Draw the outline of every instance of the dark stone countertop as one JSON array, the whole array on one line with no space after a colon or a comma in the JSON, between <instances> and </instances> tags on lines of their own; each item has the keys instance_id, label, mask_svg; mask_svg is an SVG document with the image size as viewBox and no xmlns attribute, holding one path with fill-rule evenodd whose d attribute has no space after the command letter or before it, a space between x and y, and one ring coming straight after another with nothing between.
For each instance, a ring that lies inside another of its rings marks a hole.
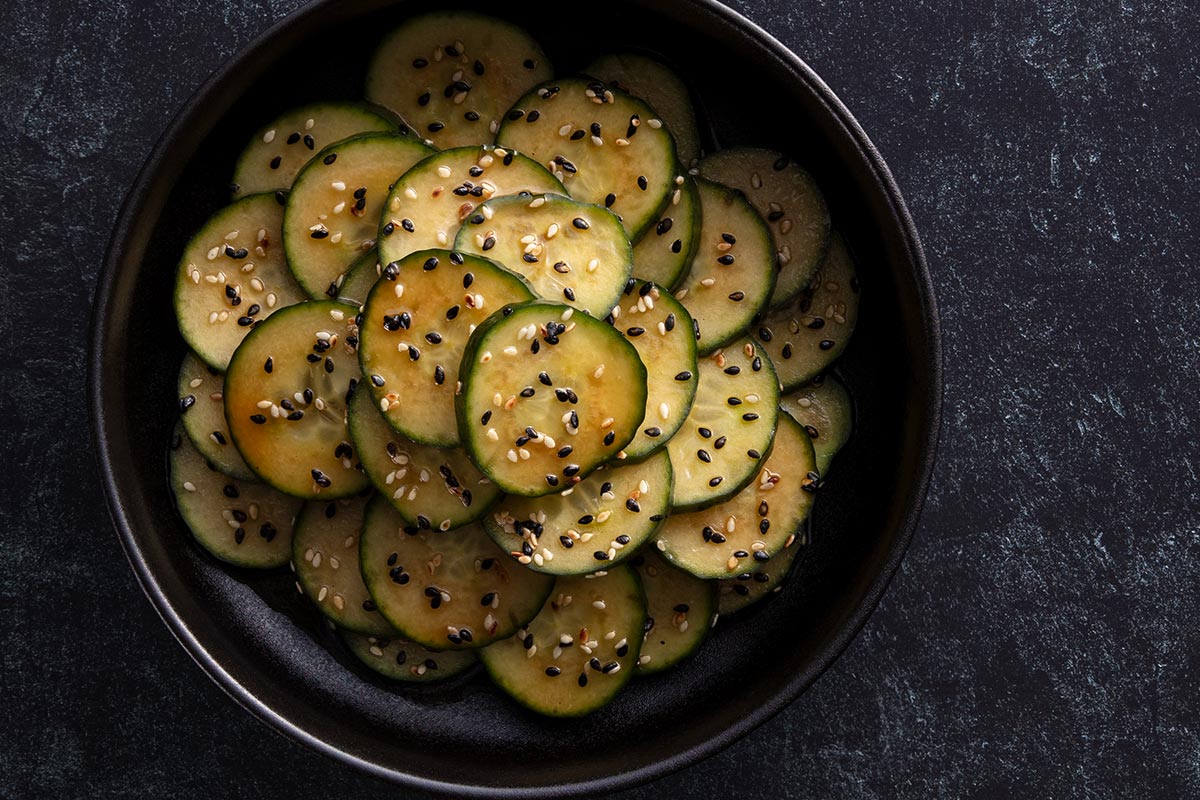
<instances>
[{"instance_id":1,"label":"dark stone countertop","mask_svg":"<svg viewBox=\"0 0 1200 800\"><path fill-rule=\"evenodd\" d=\"M921 530L880 608L843 657L792 707L739 744L694 768L617 797L779 797L1200 796L1200 493L1196 490L1200 285L1196 277L1198 63L1192 50L1200 20L1187 4L1153 0L1015 0L1003 3L748 0L734 4L804 57L847 103L888 159L924 238L941 306L946 352L946 419L940 456ZM9 355L0 365L4 524L0 531L3 657L0 795L7 797L424 797L359 775L271 732L227 700L172 639L137 585L109 522L91 454L83 381L88 312L101 256L120 202L154 140L204 77L296 1L229 0L144 3L127 0L10 0L0 12L5 310L0 327Z\"/></svg>"}]
</instances>

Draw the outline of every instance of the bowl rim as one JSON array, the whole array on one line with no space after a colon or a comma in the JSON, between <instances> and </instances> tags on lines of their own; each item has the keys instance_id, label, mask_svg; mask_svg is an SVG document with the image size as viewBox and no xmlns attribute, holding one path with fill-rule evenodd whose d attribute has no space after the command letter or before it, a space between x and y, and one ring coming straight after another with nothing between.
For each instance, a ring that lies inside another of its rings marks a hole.
<instances>
[{"instance_id":1,"label":"bowl rim","mask_svg":"<svg viewBox=\"0 0 1200 800\"><path fill-rule=\"evenodd\" d=\"M923 411L925 457L920 459L919 474L911 476L913 489L884 561L846 624L842 624L810 667L794 674L768 702L711 738L662 759L626 771L570 783L521 788L482 786L434 779L371 761L332 745L262 701L205 649L173 606L137 544L110 455L102 392L104 356L109 344L103 322L110 316L115 280L123 260L123 246L161 171L172 144L178 141L216 88L256 59L267 41L338 4L340 0L315 0L278 20L217 68L180 107L137 174L121 205L97 280L90 321L86 379L92 438L109 513L141 588L177 641L217 686L264 725L342 763L391 782L434 793L481 797L557 797L627 789L673 773L712 755L734 743L790 705L838 659L866 624L893 578L913 538L927 494L940 439L944 387L941 332L933 284L918 233L895 179L878 150L843 102L807 63L770 33L740 13L715 0L688 0L759 43L814 94L868 167L895 225L912 272L928 345L923 354L930 399Z\"/></svg>"}]
</instances>

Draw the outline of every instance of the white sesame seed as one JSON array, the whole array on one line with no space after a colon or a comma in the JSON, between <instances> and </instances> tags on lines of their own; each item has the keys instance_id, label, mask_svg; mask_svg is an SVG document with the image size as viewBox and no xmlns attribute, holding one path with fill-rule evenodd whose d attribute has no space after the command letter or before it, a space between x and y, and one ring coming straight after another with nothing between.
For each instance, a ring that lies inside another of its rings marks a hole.
<instances>
[{"instance_id":1,"label":"white sesame seed","mask_svg":"<svg viewBox=\"0 0 1200 800\"><path fill-rule=\"evenodd\" d=\"M184 489L189 492L194 492L198 490L195 484L189 481L185 481L183 484Z\"/></svg>"},{"instance_id":2,"label":"white sesame seed","mask_svg":"<svg viewBox=\"0 0 1200 800\"><path fill-rule=\"evenodd\" d=\"M384 654L383 650L376 645L370 645L369 652L373 655L377 657L382 657Z\"/></svg>"},{"instance_id":3,"label":"white sesame seed","mask_svg":"<svg viewBox=\"0 0 1200 800\"><path fill-rule=\"evenodd\" d=\"M513 449L509 449L506 455L507 458L510 462L515 463L519 460L517 453Z\"/></svg>"},{"instance_id":4,"label":"white sesame seed","mask_svg":"<svg viewBox=\"0 0 1200 800\"><path fill-rule=\"evenodd\" d=\"M608 510L604 510L597 514L595 518L595 523L603 523L608 520L611 516L612 511Z\"/></svg>"},{"instance_id":5,"label":"white sesame seed","mask_svg":"<svg viewBox=\"0 0 1200 800\"><path fill-rule=\"evenodd\" d=\"M335 181L331 182L331 188L337 191L345 191L347 185L342 181Z\"/></svg>"},{"instance_id":6,"label":"white sesame seed","mask_svg":"<svg viewBox=\"0 0 1200 800\"><path fill-rule=\"evenodd\" d=\"M780 231L783 235L789 233L793 226L793 224L790 218L784 218L780 223Z\"/></svg>"},{"instance_id":7,"label":"white sesame seed","mask_svg":"<svg viewBox=\"0 0 1200 800\"><path fill-rule=\"evenodd\" d=\"M447 166L442 166L438 167L437 172L440 177L445 178L449 178L452 173L451 169Z\"/></svg>"},{"instance_id":8,"label":"white sesame seed","mask_svg":"<svg viewBox=\"0 0 1200 800\"><path fill-rule=\"evenodd\" d=\"M214 247L209 250L207 255L207 259L211 261L216 259L220 253L220 247Z\"/></svg>"},{"instance_id":9,"label":"white sesame seed","mask_svg":"<svg viewBox=\"0 0 1200 800\"><path fill-rule=\"evenodd\" d=\"M328 593L328 587L324 586L319 590L318 596L318 601L324 601Z\"/></svg>"},{"instance_id":10,"label":"white sesame seed","mask_svg":"<svg viewBox=\"0 0 1200 800\"><path fill-rule=\"evenodd\" d=\"M312 130L315 124L315 119L310 118L305 121L305 130Z\"/></svg>"},{"instance_id":11,"label":"white sesame seed","mask_svg":"<svg viewBox=\"0 0 1200 800\"><path fill-rule=\"evenodd\" d=\"M754 189L758 189L762 188L763 182L761 177L758 172L754 172L751 176L751 184Z\"/></svg>"},{"instance_id":12,"label":"white sesame seed","mask_svg":"<svg viewBox=\"0 0 1200 800\"><path fill-rule=\"evenodd\" d=\"M546 200L545 197L536 197L529 203L528 207L532 209L538 208L545 204Z\"/></svg>"},{"instance_id":13,"label":"white sesame seed","mask_svg":"<svg viewBox=\"0 0 1200 800\"><path fill-rule=\"evenodd\" d=\"M662 419L665 420L669 419L670 415L670 408L668 403L664 402L659 405L659 412Z\"/></svg>"},{"instance_id":14,"label":"white sesame seed","mask_svg":"<svg viewBox=\"0 0 1200 800\"><path fill-rule=\"evenodd\" d=\"M499 441L499 435L497 431L493 428L488 430L487 434L487 438L492 441Z\"/></svg>"},{"instance_id":15,"label":"white sesame seed","mask_svg":"<svg viewBox=\"0 0 1200 800\"><path fill-rule=\"evenodd\" d=\"M703 286L708 287L715 285L715 279L710 277L704 279L699 283Z\"/></svg>"},{"instance_id":16,"label":"white sesame seed","mask_svg":"<svg viewBox=\"0 0 1200 800\"><path fill-rule=\"evenodd\" d=\"M594 379L599 379L603 376L605 369L605 364L602 363L596 367L592 374Z\"/></svg>"},{"instance_id":17,"label":"white sesame seed","mask_svg":"<svg viewBox=\"0 0 1200 800\"><path fill-rule=\"evenodd\" d=\"M266 132L263 137L263 142L267 144L272 143L275 138L276 134L275 129L271 129Z\"/></svg>"},{"instance_id":18,"label":"white sesame seed","mask_svg":"<svg viewBox=\"0 0 1200 800\"><path fill-rule=\"evenodd\" d=\"M658 550L663 551L667 550L667 545L664 539L660 539L656 541L656 546Z\"/></svg>"},{"instance_id":19,"label":"white sesame seed","mask_svg":"<svg viewBox=\"0 0 1200 800\"><path fill-rule=\"evenodd\" d=\"M334 244L339 243L342 239L344 235L340 232L334 234L330 237L329 241Z\"/></svg>"},{"instance_id":20,"label":"white sesame seed","mask_svg":"<svg viewBox=\"0 0 1200 800\"><path fill-rule=\"evenodd\" d=\"M345 201L342 201L333 206L332 211L335 214L339 214L343 212L346 205Z\"/></svg>"},{"instance_id":21,"label":"white sesame seed","mask_svg":"<svg viewBox=\"0 0 1200 800\"><path fill-rule=\"evenodd\" d=\"M250 281L250 284L253 289L260 292L264 290L265 285L261 279L257 277L253 277Z\"/></svg>"}]
</instances>

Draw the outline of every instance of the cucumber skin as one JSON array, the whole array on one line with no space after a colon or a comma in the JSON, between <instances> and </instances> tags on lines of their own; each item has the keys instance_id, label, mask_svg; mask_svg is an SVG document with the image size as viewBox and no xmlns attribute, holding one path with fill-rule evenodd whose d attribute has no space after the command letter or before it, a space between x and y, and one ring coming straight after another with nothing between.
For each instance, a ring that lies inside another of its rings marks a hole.
<instances>
[{"instance_id":1,"label":"cucumber skin","mask_svg":"<svg viewBox=\"0 0 1200 800\"><path fill-rule=\"evenodd\" d=\"M606 324L570 306L539 299L517 304L510 304L503 307L478 326L470 338L464 351L461 364L475 362L479 347L486 333L513 314L535 307L544 307L549 313L555 310L560 314L568 308L599 325ZM507 493L530 497L539 497L561 491L560 487L547 487L532 494L517 491L497 480L492 473L479 464L472 445L473 440L468 434L472 427L466 406L469 388L464 380L464 391L455 397L455 410L461 444L481 472ZM644 408L646 401L646 386L647 370L636 350L629 342L614 329L614 333L628 350L641 372L641 394L640 405ZM635 438L637 430L636 425L633 434L618 447L618 453ZM578 476L582 479L606 462L601 462ZM503 313L504 309L513 309L508 315ZM460 369L460 381L463 376Z\"/></svg>"}]
</instances>

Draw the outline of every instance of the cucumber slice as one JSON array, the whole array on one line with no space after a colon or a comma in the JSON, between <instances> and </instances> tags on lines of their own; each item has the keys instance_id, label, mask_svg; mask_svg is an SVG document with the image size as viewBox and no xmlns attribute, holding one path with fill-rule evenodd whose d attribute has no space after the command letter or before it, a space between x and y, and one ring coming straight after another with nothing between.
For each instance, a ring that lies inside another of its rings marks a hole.
<instances>
[{"instance_id":1,"label":"cucumber slice","mask_svg":"<svg viewBox=\"0 0 1200 800\"><path fill-rule=\"evenodd\" d=\"M719 502L736 494L753 479L775 436L779 393L778 380L770 360L759 352L750 340L743 340L700 361L697 392L688 419L667 445L674 470L674 503L676 510L692 510Z\"/></svg>"},{"instance_id":2,"label":"cucumber slice","mask_svg":"<svg viewBox=\"0 0 1200 800\"><path fill-rule=\"evenodd\" d=\"M699 172L706 177L740 190L768 222L777 252L778 279L769 303L772 307L787 304L800 293L822 261L830 234L830 215L824 196L811 175L792 160L775 151L755 148L734 148L707 155L699 164Z\"/></svg>"},{"instance_id":3,"label":"cucumber slice","mask_svg":"<svg viewBox=\"0 0 1200 800\"><path fill-rule=\"evenodd\" d=\"M511 271L523 275L540 296L549 300L564 302L600 317L612 307L632 273L632 250L622 231L620 221L609 211L556 195L518 195L495 199L484 204L459 231L454 247L466 252L481 254L494 259Z\"/></svg>"},{"instance_id":4,"label":"cucumber slice","mask_svg":"<svg viewBox=\"0 0 1200 800\"><path fill-rule=\"evenodd\" d=\"M724 502L697 512L672 514L658 534L656 545L669 562L701 578L724 578L746 571L747 567L764 563L781 550L789 539L798 532L811 506L819 481L812 444L802 427L785 414L781 414L774 445L754 483Z\"/></svg>"},{"instance_id":5,"label":"cucumber slice","mask_svg":"<svg viewBox=\"0 0 1200 800\"><path fill-rule=\"evenodd\" d=\"M697 246L701 224L700 203L695 181L690 175L681 172L676 178L676 185L667 204L655 224L633 248L634 277L675 290L686 277Z\"/></svg>"},{"instance_id":6,"label":"cucumber slice","mask_svg":"<svg viewBox=\"0 0 1200 800\"><path fill-rule=\"evenodd\" d=\"M331 144L316 154L297 175L287 201L283 222L284 244L288 263L297 281L312 298L336 297L338 282L356 260L375 244L379 221L391 184L432 150L414 138L397 134L371 133L357 135Z\"/></svg>"},{"instance_id":7,"label":"cucumber slice","mask_svg":"<svg viewBox=\"0 0 1200 800\"><path fill-rule=\"evenodd\" d=\"M539 498L506 496L484 520L485 526L496 542L518 561L538 571L560 575L588 573L624 560L653 535L670 511L672 481L670 459L664 451L639 464L611 464L600 468L583 481L562 493Z\"/></svg>"},{"instance_id":8,"label":"cucumber slice","mask_svg":"<svg viewBox=\"0 0 1200 800\"><path fill-rule=\"evenodd\" d=\"M377 248L373 248L363 254L354 262L337 283L336 299L360 309L364 306L369 293L382 274L382 268L379 258Z\"/></svg>"},{"instance_id":9,"label":"cucumber slice","mask_svg":"<svg viewBox=\"0 0 1200 800\"><path fill-rule=\"evenodd\" d=\"M174 298L175 310L180 332L193 351L209 366L224 372L235 349L254 324L266 318L279 309L305 299L304 293L291 277L281 244L283 211L275 194L256 194L236 201L215 213L189 242L179 263Z\"/></svg>"},{"instance_id":10,"label":"cucumber slice","mask_svg":"<svg viewBox=\"0 0 1200 800\"><path fill-rule=\"evenodd\" d=\"M621 217L630 241L637 241L656 220L675 185L677 162L672 136L647 103L594 79L568 78L541 86L522 97L507 114L496 137L497 145L513 148L548 166L574 199L607 207Z\"/></svg>"},{"instance_id":11,"label":"cucumber slice","mask_svg":"<svg viewBox=\"0 0 1200 800\"><path fill-rule=\"evenodd\" d=\"M628 459L641 460L666 445L682 425L691 409L698 381L696 346L691 317L683 306L669 294L662 293L652 284L631 282L613 313L613 323L635 347L643 363L655 367L647 375L647 400L643 420L634 439L625 449Z\"/></svg>"},{"instance_id":12,"label":"cucumber slice","mask_svg":"<svg viewBox=\"0 0 1200 800\"><path fill-rule=\"evenodd\" d=\"M311 159L318 148L359 133L396 131L396 123L359 104L326 102L309 104L286 112L273 120L255 133L239 158L234 172L232 188L234 196L289 188L300 169Z\"/></svg>"},{"instance_id":13,"label":"cucumber slice","mask_svg":"<svg viewBox=\"0 0 1200 800\"><path fill-rule=\"evenodd\" d=\"M486 259L443 250L424 250L389 264L369 295L360 318L361 332L360 361L366 384L391 426L411 440L434 446L453 446L459 443L453 400L459 391L459 363L470 335L495 310L506 304L527 301L534 296L521 279Z\"/></svg>"},{"instance_id":14,"label":"cucumber slice","mask_svg":"<svg viewBox=\"0 0 1200 800\"><path fill-rule=\"evenodd\" d=\"M473 214L477 205L493 197L521 193L565 193L562 184L542 166L525 156L486 145L461 147L433 154L411 168L393 186L382 215L378 240L382 263L390 263L414 251L449 246L461 225Z\"/></svg>"},{"instance_id":15,"label":"cucumber slice","mask_svg":"<svg viewBox=\"0 0 1200 800\"><path fill-rule=\"evenodd\" d=\"M213 556L235 566L253 568L276 568L286 564L290 555L294 521L300 509L300 501L283 495L264 485L243 481L225 476L208 463L184 433L181 424L176 428L171 445L170 462L170 478L177 509L198 543Z\"/></svg>"},{"instance_id":16,"label":"cucumber slice","mask_svg":"<svg viewBox=\"0 0 1200 800\"><path fill-rule=\"evenodd\" d=\"M489 142L498 130L503 113L532 85L550 78L553 73L550 62L535 41L521 29L505 21L473 13L456 11L427 14L414 18L390 34L377 49L367 73L366 94L369 99L395 111L440 149Z\"/></svg>"},{"instance_id":17,"label":"cucumber slice","mask_svg":"<svg viewBox=\"0 0 1200 800\"><path fill-rule=\"evenodd\" d=\"M700 353L707 354L741 334L767 303L775 278L775 259L768 230L762 219L742 195L724 186L702 179L696 179L702 218L697 246L688 273L675 294L696 320Z\"/></svg>"},{"instance_id":18,"label":"cucumber slice","mask_svg":"<svg viewBox=\"0 0 1200 800\"><path fill-rule=\"evenodd\" d=\"M375 486L400 514L409 526L419 529L449 530L481 518L500 496L500 489L475 468L463 450L437 448L420 445L396 433L387 423L368 393L359 388L351 400L349 411L349 429L365 471Z\"/></svg>"},{"instance_id":19,"label":"cucumber slice","mask_svg":"<svg viewBox=\"0 0 1200 800\"><path fill-rule=\"evenodd\" d=\"M859 302L859 283L853 262L840 236L835 235L831 241L825 261L797 299L784 308L767 312L752 328L757 339L776 363L784 393L790 392L817 376L843 352L856 325Z\"/></svg>"},{"instance_id":20,"label":"cucumber slice","mask_svg":"<svg viewBox=\"0 0 1200 800\"><path fill-rule=\"evenodd\" d=\"M434 531L406 532L408 523L382 498L377 496L368 506L361 539L362 574L366 584L381 614L409 640L433 649L450 650L479 648L509 637L537 613L553 585L553 579L514 564L477 523L450 533Z\"/></svg>"},{"instance_id":21,"label":"cucumber slice","mask_svg":"<svg viewBox=\"0 0 1200 800\"><path fill-rule=\"evenodd\" d=\"M538 713L559 717L578 717L597 710L610 701L631 678L638 658L646 614L642 586L633 571L624 566L592 575L560 577L540 613L515 636L480 651L480 658L494 681L516 701Z\"/></svg>"},{"instance_id":22,"label":"cucumber slice","mask_svg":"<svg viewBox=\"0 0 1200 800\"><path fill-rule=\"evenodd\" d=\"M734 614L757 603L768 595L780 591L787 579L802 545L807 543L807 532L802 528L798 535L794 535L785 541L783 549L768 562L760 565L754 570L741 573L735 577L713 582L718 588L718 613L722 617Z\"/></svg>"},{"instance_id":23,"label":"cucumber slice","mask_svg":"<svg viewBox=\"0 0 1200 800\"><path fill-rule=\"evenodd\" d=\"M349 650L368 668L386 678L405 682L424 683L448 679L467 671L476 663L476 655L470 651L436 652L406 641L397 636L370 636L344 631L342 637Z\"/></svg>"},{"instance_id":24,"label":"cucumber slice","mask_svg":"<svg viewBox=\"0 0 1200 800\"><path fill-rule=\"evenodd\" d=\"M347 397L359 378L355 349L358 333L352 309L335 301L310 301L286 308L256 327L236 351L225 377L225 412L232 438L250 468L267 483L290 495L306 498L336 499L358 493L370 484L358 465L346 424Z\"/></svg>"},{"instance_id":25,"label":"cucumber slice","mask_svg":"<svg viewBox=\"0 0 1200 800\"><path fill-rule=\"evenodd\" d=\"M700 155L700 139L694 110L688 88L675 72L656 59L633 53L607 54L593 61L582 72L593 76L645 101L654 108L673 136L680 161L687 166L693 165Z\"/></svg>"},{"instance_id":26,"label":"cucumber slice","mask_svg":"<svg viewBox=\"0 0 1200 800\"><path fill-rule=\"evenodd\" d=\"M831 376L819 375L813 381L781 399L780 408L803 426L813 443L816 456L817 470L823 478L828 474L830 463L849 438L853 429L851 399L843 385Z\"/></svg>"},{"instance_id":27,"label":"cucumber slice","mask_svg":"<svg viewBox=\"0 0 1200 800\"><path fill-rule=\"evenodd\" d=\"M638 571L647 599L647 615L643 645L638 662L639 673L649 674L663 671L675 665L699 649L713 623L717 609L717 582L700 579L672 566L652 548L639 553L630 563Z\"/></svg>"},{"instance_id":28,"label":"cucumber slice","mask_svg":"<svg viewBox=\"0 0 1200 800\"><path fill-rule=\"evenodd\" d=\"M223 397L224 379L221 373L206 365L191 352L184 357L178 380L179 405L183 426L189 438L206 460L222 473L238 479L254 481L255 476L233 445L225 418Z\"/></svg>"},{"instance_id":29,"label":"cucumber slice","mask_svg":"<svg viewBox=\"0 0 1200 800\"><path fill-rule=\"evenodd\" d=\"M369 635L388 635L395 631L378 612L361 578L358 543L367 497L359 497L333 501L311 501L305 504L296 522L292 545L292 564L301 592L310 598L322 614L339 627Z\"/></svg>"},{"instance_id":30,"label":"cucumber slice","mask_svg":"<svg viewBox=\"0 0 1200 800\"><path fill-rule=\"evenodd\" d=\"M506 492L528 496L548 494L576 484L631 442L644 413L646 396L646 370L632 345L611 326L569 307L541 301L503 308L476 329L464 353L460 373L464 391L455 398L459 429L464 446L478 467Z\"/></svg>"}]
</instances>

